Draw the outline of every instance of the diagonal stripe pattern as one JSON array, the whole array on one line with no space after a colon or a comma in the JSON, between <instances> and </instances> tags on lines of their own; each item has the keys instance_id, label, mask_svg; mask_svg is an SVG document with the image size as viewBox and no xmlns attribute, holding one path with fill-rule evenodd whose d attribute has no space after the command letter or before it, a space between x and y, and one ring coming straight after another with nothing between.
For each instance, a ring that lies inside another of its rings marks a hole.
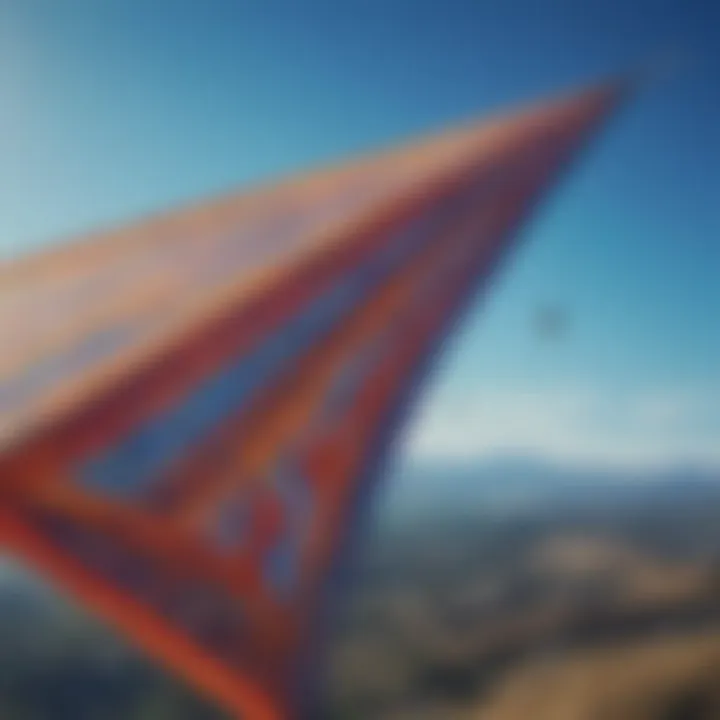
<instances>
[{"instance_id":1,"label":"diagonal stripe pattern","mask_svg":"<svg viewBox=\"0 0 720 720\"><path fill-rule=\"evenodd\" d=\"M296 717L308 701L327 623L340 588L338 570L347 569L386 455L427 369L465 307L490 276L537 200L620 100L621 89L608 85L334 168L178 212L15 262L0 272L0 540L111 621L158 659L242 717L254 719Z\"/></svg>"}]
</instances>

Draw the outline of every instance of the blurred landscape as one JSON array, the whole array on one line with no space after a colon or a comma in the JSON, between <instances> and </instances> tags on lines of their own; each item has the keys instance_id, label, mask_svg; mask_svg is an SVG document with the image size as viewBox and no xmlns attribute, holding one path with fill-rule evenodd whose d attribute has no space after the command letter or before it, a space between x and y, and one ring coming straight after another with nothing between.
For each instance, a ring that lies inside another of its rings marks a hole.
<instances>
[{"instance_id":1,"label":"blurred landscape","mask_svg":"<svg viewBox=\"0 0 720 720\"><path fill-rule=\"evenodd\" d=\"M395 519L379 529L335 649L331 697L338 717L523 719L552 720L668 720L720 718L720 484L714 475L688 469L655 474L569 472L518 461L501 461L484 468L449 473L444 482L426 483L418 477L419 492L412 512L408 505L391 508Z\"/></svg>"},{"instance_id":2,"label":"blurred landscape","mask_svg":"<svg viewBox=\"0 0 720 720\"><path fill-rule=\"evenodd\" d=\"M720 479L714 473L688 468L655 473L565 471L529 460L501 459L478 467L405 470L401 493L389 493L382 503L381 518L361 563L361 571L332 646L326 709L328 718L534 720L709 720L720 717ZM50 593L32 577L10 566L0 576L0 716L3 720L70 719L210 720L225 717L118 641L111 633Z\"/></svg>"}]
</instances>

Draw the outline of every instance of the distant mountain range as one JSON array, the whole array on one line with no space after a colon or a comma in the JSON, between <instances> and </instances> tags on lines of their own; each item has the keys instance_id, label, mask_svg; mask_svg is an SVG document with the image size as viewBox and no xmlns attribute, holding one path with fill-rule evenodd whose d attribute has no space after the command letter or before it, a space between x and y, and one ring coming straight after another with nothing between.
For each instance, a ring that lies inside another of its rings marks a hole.
<instances>
[{"instance_id":1,"label":"distant mountain range","mask_svg":"<svg viewBox=\"0 0 720 720\"><path fill-rule=\"evenodd\" d=\"M415 465L406 464L395 472L387 484L381 505L389 517L418 513L439 513L463 511L483 514L512 513L591 505L607 506L650 502L655 506L680 507L686 503L696 507L699 502L710 502L720 507L720 470L691 467L675 467L660 471L624 470L593 468L570 468L533 458L505 456L473 464Z\"/></svg>"}]
</instances>

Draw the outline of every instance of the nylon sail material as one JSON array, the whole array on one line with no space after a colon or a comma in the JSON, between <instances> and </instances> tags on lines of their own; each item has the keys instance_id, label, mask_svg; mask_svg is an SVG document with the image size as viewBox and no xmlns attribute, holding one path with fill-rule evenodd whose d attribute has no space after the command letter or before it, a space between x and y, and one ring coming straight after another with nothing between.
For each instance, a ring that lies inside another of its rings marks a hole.
<instances>
[{"instance_id":1,"label":"nylon sail material","mask_svg":"<svg viewBox=\"0 0 720 720\"><path fill-rule=\"evenodd\" d=\"M338 595L337 574L349 561L363 523L367 501L383 474L381 464L403 424L404 411L463 309L484 285L532 208L619 101L620 90L608 85L323 171L173 213L6 264L0 278L0 541L116 626L158 660L241 717L257 720L301 716L329 612Z\"/></svg>"}]
</instances>

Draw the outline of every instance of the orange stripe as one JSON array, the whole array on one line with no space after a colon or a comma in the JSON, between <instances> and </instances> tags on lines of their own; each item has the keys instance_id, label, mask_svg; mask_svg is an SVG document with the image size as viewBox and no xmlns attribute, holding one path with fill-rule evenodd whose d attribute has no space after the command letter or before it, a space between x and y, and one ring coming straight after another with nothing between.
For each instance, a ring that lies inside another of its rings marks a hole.
<instances>
[{"instance_id":1,"label":"orange stripe","mask_svg":"<svg viewBox=\"0 0 720 720\"><path fill-rule=\"evenodd\" d=\"M159 526L156 518L141 513L131 506L90 496L71 484L54 484L46 486L41 495L34 489L31 502L51 508L95 531L116 537L129 547L162 560L168 569L182 567L192 568L198 579L223 583L227 590L242 597L258 628L271 628L280 623L272 601L263 592L245 557L217 557L212 549L197 545L197 538L174 532L180 527L164 520ZM254 452L256 441L274 438L272 443L261 443L265 450L254 460L267 463L279 439L275 434L291 432L285 425L287 418L287 399L300 393L300 401L305 403L303 412L310 412L322 394L319 383L327 382L339 358L351 350L350 341L356 345L373 334L392 310L388 302L406 302L403 296L413 289L420 278L430 275L449 248L438 241L401 274L402 278L371 301L370 306L353 322L348 322L330 344L335 350L329 354L323 350L316 352L324 359L319 366L314 359L295 373L295 380L291 388L277 387L273 394L281 403L279 408L274 408L266 422L261 422L255 413L251 418L250 426L256 432L246 441ZM237 486L236 467L222 486L224 492ZM205 495L214 474L206 467L202 475L204 483L200 489ZM466 242L468 229L473 225L466 219L459 223L465 225L454 244ZM218 491L213 491L204 506L213 505L218 501ZM302 414L293 412L294 426L302 422ZM251 462L253 457L246 457L244 461Z\"/></svg>"},{"instance_id":2,"label":"orange stripe","mask_svg":"<svg viewBox=\"0 0 720 720\"><path fill-rule=\"evenodd\" d=\"M145 651L169 667L223 705L230 711L247 720L281 720L290 716L277 698L273 698L252 679L232 671L225 665L205 653L157 615L149 612L138 602L95 578L80 565L58 550L25 522L5 508L0 507L0 541L24 559L64 587L130 637Z\"/></svg>"},{"instance_id":3,"label":"orange stripe","mask_svg":"<svg viewBox=\"0 0 720 720\"><path fill-rule=\"evenodd\" d=\"M14 418L15 432L18 438L23 438L26 423L38 422L49 431L67 415L87 409L87 402L100 395L117 392L118 381L132 369L141 371L150 363L162 359L172 364L172 354L179 353L183 343L193 342L193 336L202 331L208 322L232 308L249 301L252 295L262 294L267 287L291 276L298 268L272 266L260 271L251 283L244 277L233 286L219 290L197 307L185 311L183 319L169 318L166 328L155 337L140 345L117 353L113 361L86 373L82 381L66 383L62 390L48 392L40 405L30 405L26 413L16 412ZM305 266L322 261L329 251L335 252L347 241L348 236L373 237L382 231L414 216L434 197L450 192L460 184L471 171L470 161L467 157L462 167L441 167L433 177L420 177L402 194L393 193L390 198L379 201L375 212L367 212L362 218L354 217L337 222L317 233L296 264ZM20 441L11 435L0 440L16 444Z\"/></svg>"},{"instance_id":4,"label":"orange stripe","mask_svg":"<svg viewBox=\"0 0 720 720\"><path fill-rule=\"evenodd\" d=\"M406 302L408 294L422 278L432 274L439 259L448 251L439 238L432 245L373 296L316 348L311 349L306 358L295 367L285 381L274 386L259 400L257 409L241 413L238 423L226 429L226 437L235 447L219 476L205 472L203 482L190 497L183 497L181 516L193 525L204 522L213 509L237 484L237 479L262 476L284 439L289 437L301 427L321 399L340 361L358 348L385 325L386 319ZM185 483L197 480L200 466L189 467ZM464 219L457 223L465 228L455 231L456 239L466 237L468 221Z\"/></svg>"}]
</instances>

